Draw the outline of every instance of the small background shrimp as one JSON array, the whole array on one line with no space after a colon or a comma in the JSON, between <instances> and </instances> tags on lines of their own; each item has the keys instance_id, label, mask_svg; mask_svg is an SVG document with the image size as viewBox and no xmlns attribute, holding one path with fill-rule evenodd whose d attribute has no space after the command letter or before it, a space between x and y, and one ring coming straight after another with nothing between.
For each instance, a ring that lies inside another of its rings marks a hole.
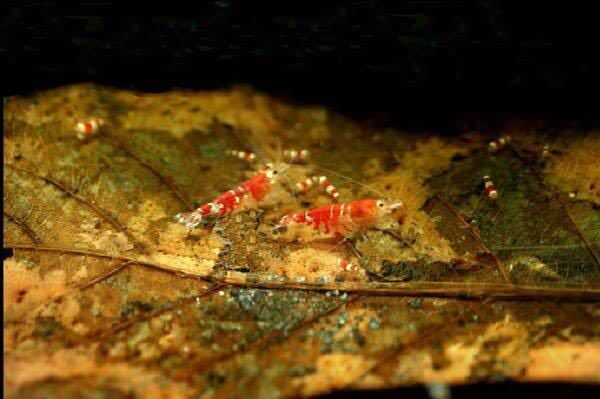
<instances>
[{"instance_id":1,"label":"small background shrimp","mask_svg":"<svg viewBox=\"0 0 600 399\"><path fill-rule=\"evenodd\" d=\"M327 201L336 201L340 198L340 194L337 189L332 183L327 176L321 175L311 174L312 170L310 163L310 151L303 149L299 150L291 149L282 150L284 151L279 150L276 158L282 159L274 164L279 165L285 163L285 165L279 167L286 172L282 176L281 183L293 194L303 194L311 192L317 192L322 193L329 197ZM252 152L236 150L229 150L228 154L240 160L250 163L254 163L259 159L263 158ZM291 198L289 203L295 202L295 198Z\"/></svg>"},{"instance_id":2,"label":"small background shrimp","mask_svg":"<svg viewBox=\"0 0 600 399\"><path fill-rule=\"evenodd\" d=\"M90 118L77 120L74 127L78 138L82 140L86 139L96 134L102 126L104 126L106 123L105 119L96 117L92 117Z\"/></svg>"}]
</instances>

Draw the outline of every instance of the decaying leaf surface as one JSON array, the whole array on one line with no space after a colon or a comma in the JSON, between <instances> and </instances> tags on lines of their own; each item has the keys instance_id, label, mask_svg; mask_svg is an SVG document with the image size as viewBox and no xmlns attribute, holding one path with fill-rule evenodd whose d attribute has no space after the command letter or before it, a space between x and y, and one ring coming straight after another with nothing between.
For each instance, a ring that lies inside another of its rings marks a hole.
<instances>
[{"instance_id":1,"label":"decaying leaf surface","mask_svg":"<svg viewBox=\"0 0 600 399\"><path fill-rule=\"evenodd\" d=\"M525 381L557 380L598 382L600 352L599 261L598 163L592 155L600 140L595 132L585 132L549 158L539 153L546 142L557 148L565 140L540 133L521 134L508 147L490 155L485 134L473 134L451 139L386 130L373 131L319 107L297 107L245 88L202 93L184 92L141 94L90 85L75 85L4 102L4 246L14 252L4 263L5 388L10 397L66 396L81 391L118 397L309 396L338 389L391 387L419 383L514 379ZM361 259L345 246L329 241L304 244L280 242L269 231L283 214L330 203L322 193L299 194L289 190L275 206L222 218L213 226L191 230L173 222L173 214L191 209L195 200L206 202L252 175L242 161L226 157L229 149L254 151L262 163L280 161L284 148L309 149L313 155L307 165L291 165L285 172L290 183L315 174L327 174L345 201L382 196L403 201L409 215L398 230L364 232L353 238ZM98 134L81 141L73 130L77 120L94 117L108 121ZM490 174L500 194L496 202L485 197L481 178Z\"/></svg>"}]
</instances>

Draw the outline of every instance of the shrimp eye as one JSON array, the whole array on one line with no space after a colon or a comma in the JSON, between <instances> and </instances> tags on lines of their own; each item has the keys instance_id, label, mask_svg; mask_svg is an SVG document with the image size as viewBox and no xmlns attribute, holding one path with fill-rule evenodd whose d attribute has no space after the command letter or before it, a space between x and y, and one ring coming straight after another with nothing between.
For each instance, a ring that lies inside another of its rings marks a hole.
<instances>
[{"instance_id":1,"label":"shrimp eye","mask_svg":"<svg viewBox=\"0 0 600 399\"><path fill-rule=\"evenodd\" d=\"M271 173L276 174L279 172L276 170L275 170Z\"/></svg>"},{"instance_id":2,"label":"shrimp eye","mask_svg":"<svg viewBox=\"0 0 600 399\"><path fill-rule=\"evenodd\" d=\"M378 201L377 204L379 207L383 207L384 205L383 201Z\"/></svg>"}]
</instances>

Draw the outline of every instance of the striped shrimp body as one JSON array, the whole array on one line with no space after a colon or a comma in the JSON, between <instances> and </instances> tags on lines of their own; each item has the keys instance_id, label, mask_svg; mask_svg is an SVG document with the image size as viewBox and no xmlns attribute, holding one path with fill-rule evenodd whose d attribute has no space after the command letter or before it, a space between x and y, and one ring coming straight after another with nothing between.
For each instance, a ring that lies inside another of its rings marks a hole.
<instances>
[{"instance_id":1,"label":"striped shrimp body","mask_svg":"<svg viewBox=\"0 0 600 399\"><path fill-rule=\"evenodd\" d=\"M404 221L406 213L402 202L393 202L385 200L369 199L365 199L347 203L335 204L324 206L307 211L283 217L273 232L281 240L306 242L321 239L348 237L358 232L373 229L386 229L396 227Z\"/></svg>"},{"instance_id":2,"label":"striped shrimp body","mask_svg":"<svg viewBox=\"0 0 600 399\"><path fill-rule=\"evenodd\" d=\"M210 202L202 205L192 212L186 213L178 213L174 218L178 223L182 224L191 229L195 228L203 222L208 217L216 217L256 208L277 202L280 185L276 184L281 168L268 164L262 171L237 187L222 194Z\"/></svg>"},{"instance_id":3,"label":"striped shrimp body","mask_svg":"<svg viewBox=\"0 0 600 399\"><path fill-rule=\"evenodd\" d=\"M101 118L90 118L88 119L76 121L75 130L77 132L77 136L81 141L97 133L100 128L106 124L105 120Z\"/></svg>"}]
</instances>

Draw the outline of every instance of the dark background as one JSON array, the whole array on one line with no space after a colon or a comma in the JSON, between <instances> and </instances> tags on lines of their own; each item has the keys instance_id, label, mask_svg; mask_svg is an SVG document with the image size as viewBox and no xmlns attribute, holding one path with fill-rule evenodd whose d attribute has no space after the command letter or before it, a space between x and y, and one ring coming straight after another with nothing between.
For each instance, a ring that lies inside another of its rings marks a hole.
<instances>
[{"instance_id":1,"label":"dark background","mask_svg":"<svg viewBox=\"0 0 600 399\"><path fill-rule=\"evenodd\" d=\"M64 6L64 2L42 1L13 1L4 3L0 20L0 54L7 95L24 94L65 84L91 81L108 85L147 91L164 91L172 88L211 89L242 83L297 102L322 103L357 119L377 117L382 123L402 127L444 127L467 115L495 121L507 116L537 117L582 124L596 124L600 65L595 56L599 49L597 15L586 2L496 1L324 1L290 5L284 2L259 5L253 1L218 0L201 2L199 8L174 17L143 15L152 12L162 14L173 13L167 1L152 9L142 3L131 10L102 1L81 2L77 7Z\"/></svg>"}]
</instances>

